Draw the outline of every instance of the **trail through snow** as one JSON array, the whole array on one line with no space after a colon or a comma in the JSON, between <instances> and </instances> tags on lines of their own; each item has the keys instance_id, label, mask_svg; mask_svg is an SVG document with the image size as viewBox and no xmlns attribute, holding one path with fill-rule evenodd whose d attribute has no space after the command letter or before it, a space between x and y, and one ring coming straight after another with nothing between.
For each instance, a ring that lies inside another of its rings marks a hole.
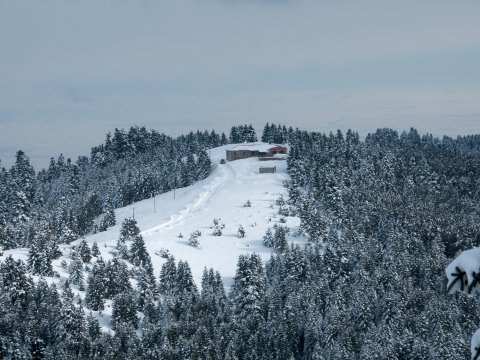
<instances>
[{"instance_id":1,"label":"trail through snow","mask_svg":"<svg viewBox=\"0 0 480 360\"><path fill-rule=\"evenodd\" d=\"M144 235L150 235L161 232L162 229L173 229L183 224L191 218L195 216L204 209L205 204L212 201L212 198L217 195L219 190L224 187L227 183L232 181L232 178L236 177L236 173L228 163L222 166L217 166L212 176L212 180L203 186L202 190L196 199L192 203L188 203L185 208L178 213L171 215L168 221L141 232Z\"/></svg>"},{"instance_id":2,"label":"trail through snow","mask_svg":"<svg viewBox=\"0 0 480 360\"><path fill-rule=\"evenodd\" d=\"M272 249L263 246L262 238L267 229L282 221L275 203L279 196L286 193L282 183L288 179L286 161L268 161L260 162L256 157L220 164L220 160L225 157L225 151L228 145L210 150L212 172L209 177L188 187L169 192L115 210L117 224L106 231L84 237L90 246L96 241L105 260L112 258L123 220L134 215L151 257L155 275L158 279L161 267L167 260L157 255L162 250L166 250L178 260L183 260L189 262L195 282L200 286L204 268L212 268L219 271L228 291L233 279L239 254L258 253L265 262L271 257ZM64 256L53 262L54 269L58 276L46 280L59 283L68 277L68 270L61 264L70 262L71 247L79 243L80 239L69 245L64 244L60 246ZM299 225L299 218L287 217L284 224L291 228L289 242L304 242L303 238L292 237ZM28 249L6 250L0 260L11 254L16 258L26 261L28 257ZM106 308L102 314L97 314L103 327L107 330L111 309L111 301L107 301ZM200 239L201 249L188 245L188 238L193 231L201 231ZM213 236L212 224L215 218L225 225L222 236ZM273 174L259 174L259 166L276 166L277 172ZM246 234L244 238L240 238L236 235L241 224ZM73 285L75 293L82 297L86 294ZM251 207L244 206L248 199L251 203Z\"/></svg>"}]
</instances>

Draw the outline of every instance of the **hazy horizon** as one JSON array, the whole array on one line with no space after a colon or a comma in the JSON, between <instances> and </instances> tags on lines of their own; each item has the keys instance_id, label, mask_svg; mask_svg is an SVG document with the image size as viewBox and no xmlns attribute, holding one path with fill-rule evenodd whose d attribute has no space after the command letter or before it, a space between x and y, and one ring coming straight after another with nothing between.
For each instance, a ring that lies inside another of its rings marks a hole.
<instances>
[{"instance_id":1,"label":"hazy horizon","mask_svg":"<svg viewBox=\"0 0 480 360\"><path fill-rule=\"evenodd\" d=\"M172 136L199 129L226 131L233 125L252 124L259 133L266 122L326 132L351 128L363 135L380 127L390 127L400 131L415 127L422 133L453 136L480 133L480 3L473 0L438 0L387 2L378 0L334 2L306 0L86 0L79 2L52 0L0 0L0 157L3 166L11 166L16 150L23 149L37 169L48 165L49 158L62 154L75 159L103 141L107 132L136 125L158 130Z\"/></svg>"}]
</instances>

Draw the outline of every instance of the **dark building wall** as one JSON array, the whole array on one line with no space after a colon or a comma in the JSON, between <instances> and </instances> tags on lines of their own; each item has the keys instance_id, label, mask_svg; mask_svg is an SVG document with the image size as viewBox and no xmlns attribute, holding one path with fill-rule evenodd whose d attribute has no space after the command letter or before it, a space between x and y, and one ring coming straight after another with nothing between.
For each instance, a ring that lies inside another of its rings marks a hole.
<instances>
[{"instance_id":1,"label":"dark building wall","mask_svg":"<svg viewBox=\"0 0 480 360\"><path fill-rule=\"evenodd\" d=\"M259 173L275 173L276 171L276 167L260 167L259 169Z\"/></svg>"},{"instance_id":2,"label":"dark building wall","mask_svg":"<svg viewBox=\"0 0 480 360\"><path fill-rule=\"evenodd\" d=\"M266 152L261 152L257 150L226 150L226 160L231 161L242 159L259 156L258 157L272 156L275 154L287 154L287 148L282 146L275 146L270 149Z\"/></svg>"},{"instance_id":3,"label":"dark building wall","mask_svg":"<svg viewBox=\"0 0 480 360\"><path fill-rule=\"evenodd\" d=\"M243 150L226 150L226 157L228 161L230 161L252 157L259 156L259 152L257 151Z\"/></svg>"}]
</instances>

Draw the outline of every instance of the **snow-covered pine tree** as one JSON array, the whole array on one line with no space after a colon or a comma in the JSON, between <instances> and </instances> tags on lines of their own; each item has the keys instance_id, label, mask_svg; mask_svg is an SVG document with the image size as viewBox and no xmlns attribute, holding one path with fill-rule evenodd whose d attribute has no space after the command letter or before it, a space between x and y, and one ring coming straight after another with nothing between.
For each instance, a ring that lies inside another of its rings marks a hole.
<instances>
[{"instance_id":1,"label":"snow-covered pine tree","mask_svg":"<svg viewBox=\"0 0 480 360\"><path fill-rule=\"evenodd\" d=\"M0 283L1 287L0 290L3 295L4 293L4 299L8 301L9 305L17 307L21 309L26 307L31 298L34 285L31 277L27 275L27 269L24 262L20 260L14 260L10 254L4 261L0 263Z\"/></svg>"},{"instance_id":2,"label":"snow-covered pine tree","mask_svg":"<svg viewBox=\"0 0 480 360\"><path fill-rule=\"evenodd\" d=\"M70 283L74 285L78 285L80 287L80 291L84 289L84 286L83 263L81 258L77 252L74 252L74 254L71 261L68 269L69 273L69 279Z\"/></svg>"},{"instance_id":3,"label":"snow-covered pine tree","mask_svg":"<svg viewBox=\"0 0 480 360\"><path fill-rule=\"evenodd\" d=\"M122 226L120 232L120 239L124 242L133 240L136 236L140 234L140 229L138 228L137 221L133 218L125 218L123 222L122 221Z\"/></svg>"},{"instance_id":4,"label":"snow-covered pine tree","mask_svg":"<svg viewBox=\"0 0 480 360\"><path fill-rule=\"evenodd\" d=\"M82 307L75 306L73 302L74 296L68 281L66 281L63 286L63 290L61 298L61 302L62 304L58 318L57 330L57 339L67 351L74 353L80 353L85 341L87 340L86 334L86 326L85 315Z\"/></svg>"},{"instance_id":5,"label":"snow-covered pine tree","mask_svg":"<svg viewBox=\"0 0 480 360\"><path fill-rule=\"evenodd\" d=\"M258 254L252 254L250 255L240 255L234 280L230 295L231 302L232 301L235 332L234 341L236 353L239 358L262 358L265 350L264 334L265 318L266 282L261 259Z\"/></svg>"},{"instance_id":6,"label":"snow-covered pine tree","mask_svg":"<svg viewBox=\"0 0 480 360\"><path fill-rule=\"evenodd\" d=\"M93 257L97 257L101 255L100 251L99 250L97 242L94 242L91 249L91 254Z\"/></svg>"},{"instance_id":7,"label":"snow-covered pine tree","mask_svg":"<svg viewBox=\"0 0 480 360\"><path fill-rule=\"evenodd\" d=\"M286 250L288 246L286 236L289 231L289 229L285 226L279 225L275 225L274 227L273 242L273 248L278 252L282 252Z\"/></svg>"},{"instance_id":8,"label":"snow-covered pine tree","mask_svg":"<svg viewBox=\"0 0 480 360\"><path fill-rule=\"evenodd\" d=\"M104 217L103 217L99 226L99 231L105 231L110 227L115 225L116 221L113 203L110 198L107 202L106 211Z\"/></svg>"},{"instance_id":9,"label":"snow-covered pine tree","mask_svg":"<svg viewBox=\"0 0 480 360\"><path fill-rule=\"evenodd\" d=\"M197 180L201 180L207 178L207 177L210 173L211 169L211 161L205 149L203 149L199 152L198 156L197 165Z\"/></svg>"},{"instance_id":10,"label":"snow-covered pine tree","mask_svg":"<svg viewBox=\"0 0 480 360\"><path fill-rule=\"evenodd\" d=\"M106 266L102 258L99 258L94 264L87 280L87 286L85 300L87 306L92 310L96 311L100 311L104 309L104 299L106 290L104 280L106 278L105 274L105 270Z\"/></svg>"},{"instance_id":11,"label":"snow-covered pine tree","mask_svg":"<svg viewBox=\"0 0 480 360\"><path fill-rule=\"evenodd\" d=\"M80 242L76 249L80 257L84 263L89 263L92 257L91 252L91 250L86 241L84 237Z\"/></svg>"},{"instance_id":12,"label":"snow-covered pine tree","mask_svg":"<svg viewBox=\"0 0 480 360\"><path fill-rule=\"evenodd\" d=\"M245 231L242 225L239 225L239 227L237 231L237 236L240 238L244 238L245 236Z\"/></svg>"},{"instance_id":13,"label":"snow-covered pine tree","mask_svg":"<svg viewBox=\"0 0 480 360\"><path fill-rule=\"evenodd\" d=\"M168 296L172 296L175 292L177 273L177 269L174 257L169 257L166 262L162 265L160 273L159 284L158 288L161 295Z\"/></svg>"},{"instance_id":14,"label":"snow-covered pine tree","mask_svg":"<svg viewBox=\"0 0 480 360\"><path fill-rule=\"evenodd\" d=\"M199 240L197 239L201 236L201 232L197 230L197 231L192 232L190 235L188 242L189 245L197 248L201 248L201 245Z\"/></svg>"},{"instance_id":15,"label":"snow-covered pine tree","mask_svg":"<svg viewBox=\"0 0 480 360\"><path fill-rule=\"evenodd\" d=\"M137 315L137 306L133 292L126 291L115 296L113 303L111 322L112 329L116 330L118 326L123 325L130 326L135 329L137 328L139 319Z\"/></svg>"},{"instance_id":16,"label":"snow-covered pine tree","mask_svg":"<svg viewBox=\"0 0 480 360\"><path fill-rule=\"evenodd\" d=\"M265 235L263 237L263 242L264 246L269 247L273 247L274 243L274 239L273 234L271 230L271 228L267 228Z\"/></svg>"},{"instance_id":17,"label":"snow-covered pine tree","mask_svg":"<svg viewBox=\"0 0 480 360\"><path fill-rule=\"evenodd\" d=\"M120 232L120 236L117 242L116 249L119 256L123 259L127 260L130 256L128 248L126 244L127 241L133 241L137 236L141 237L140 233L140 229L138 228L136 220L132 218L126 218L123 222Z\"/></svg>"},{"instance_id":18,"label":"snow-covered pine tree","mask_svg":"<svg viewBox=\"0 0 480 360\"><path fill-rule=\"evenodd\" d=\"M143 311L147 303L147 299L155 299L156 295L156 285L155 278L153 274L153 269L150 264L150 267L143 267L138 269L136 276L137 282L136 295L137 305L139 311Z\"/></svg>"},{"instance_id":19,"label":"snow-covered pine tree","mask_svg":"<svg viewBox=\"0 0 480 360\"><path fill-rule=\"evenodd\" d=\"M69 244L77 239L77 236L73 230L67 225L65 225L62 231L62 241L67 244Z\"/></svg>"},{"instance_id":20,"label":"snow-covered pine tree","mask_svg":"<svg viewBox=\"0 0 480 360\"><path fill-rule=\"evenodd\" d=\"M198 290L194 282L190 267L188 263L180 260L177 267L176 276L175 290L177 294L183 293L198 294Z\"/></svg>"},{"instance_id":21,"label":"snow-covered pine tree","mask_svg":"<svg viewBox=\"0 0 480 360\"><path fill-rule=\"evenodd\" d=\"M26 155L24 151L20 150L16 153L15 162L10 170L10 174L17 187L17 191L22 192L25 194L27 202L31 204L34 199L35 194L37 186L35 176L35 172L33 167L31 166L29 158Z\"/></svg>"},{"instance_id":22,"label":"snow-covered pine tree","mask_svg":"<svg viewBox=\"0 0 480 360\"><path fill-rule=\"evenodd\" d=\"M150 257L146 248L145 243L142 236L139 234L133 238L129 251L129 259L134 265L138 266L142 266L148 262L150 262Z\"/></svg>"},{"instance_id":23,"label":"snow-covered pine tree","mask_svg":"<svg viewBox=\"0 0 480 360\"><path fill-rule=\"evenodd\" d=\"M222 236L223 232L224 227L225 229L225 224L223 223L221 223L221 219L215 218L213 221L213 231L212 235L215 236Z\"/></svg>"},{"instance_id":24,"label":"snow-covered pine tree","mask_svg":"<svg viewBox=\"0 0 480 360\"><path fill-rule=\"evenodd\" d=\"M35 275L48 276L53 276L53 269L50 257L48 253L48 248L46 242L41 238L36 235L33 241L29 250L28 265L29 270Z\"/></svg>"}]
</instances>

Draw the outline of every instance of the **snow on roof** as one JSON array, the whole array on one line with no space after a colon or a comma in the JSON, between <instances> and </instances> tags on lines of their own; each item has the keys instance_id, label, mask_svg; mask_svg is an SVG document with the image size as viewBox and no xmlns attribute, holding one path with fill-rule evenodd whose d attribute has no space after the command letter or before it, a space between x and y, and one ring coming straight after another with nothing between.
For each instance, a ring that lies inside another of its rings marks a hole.
<instances>
[{"instance_id":1,"label":"snow on roof","mask_svg":"<svg viewBox=\"0 0 480 360\"><path fill-rule=\"evenodd\" d=\"M255 143L247 143L237 144L227 148L227 150L232 151L252 151L267 152L269 149L283 147L281 148L286 148L286 146L277 144L270 144L259 142Z\"/></svg>"}]
</instances>

